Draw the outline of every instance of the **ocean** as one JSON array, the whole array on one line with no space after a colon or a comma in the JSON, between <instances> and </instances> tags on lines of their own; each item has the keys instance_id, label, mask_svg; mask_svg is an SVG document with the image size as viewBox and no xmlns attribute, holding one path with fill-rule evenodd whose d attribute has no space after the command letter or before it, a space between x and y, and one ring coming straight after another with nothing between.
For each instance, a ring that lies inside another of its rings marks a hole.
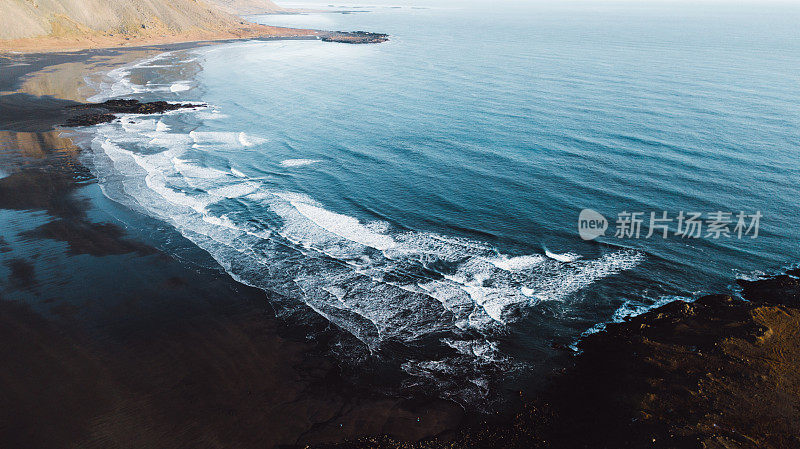
<instances>
[{"instance_id":1,"label":"ocean","mask_svg":"<svg viewBox=\"0 0 800 449\"><path fill-rule=\"evenodd\" d=\"M689 300L706 293L736 293L735 280L777 271L800 262L797 198L800 191L800 8L792 4L738 3L720 7L718 3L482 2L419 2L362 5L303 5L326 13L254 16L250 19L271 25L338 30L365 30L391 34L389 43L352 45L303 40L237 42L167 53L111 72L92 101L114 98L205 102L209 107L158 116L126 116L119 122L97 126L87 140L86 160L108 197L148 218L130 226L152 226L152 219L174 228L188 241L207 252L234 280L262 289L276 314L290 327L312 339L324 329L339 333L328 346L355 375L407 395L423 392L482 407L514 389L540 381L564 362L567 347L604 324L677 298ZM580 237L577 217L588 208L607 218L609 231L590 241ZM693 213L702 227L696 235L676 235ZM625 232L627 213L642 219L641 232ZM180 257L182 242L163 240L160 248ZM670 218L659 227L648 237L652 218Z\"/></svg>"}]
</instances>

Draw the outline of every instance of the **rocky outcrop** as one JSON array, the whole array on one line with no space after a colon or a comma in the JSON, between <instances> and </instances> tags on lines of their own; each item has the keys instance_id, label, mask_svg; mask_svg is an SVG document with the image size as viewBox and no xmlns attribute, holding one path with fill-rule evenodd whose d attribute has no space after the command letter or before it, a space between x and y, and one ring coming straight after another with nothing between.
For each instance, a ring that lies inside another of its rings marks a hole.
<instances>
[{"instance_id":1,"label":"rocky outcrop","mask_svg":"<svg viewBox=\"0 0 800 449\"><path fill-rule=\"evenodd\" d=\"M83 114L73 117L68 118L65 124L68 127L81 127L112 122L118 118L113 114L103 113L91 113L89 114Z\"/></svg>"},{"instance_id":2,"label":"rocky outcrop","mask_svg":"<svg viewBox=\"0 0 800 449\"><path fill-rule=\"evenodd\" d=\"M335 31L322 36L320 40L327 42L333 42L353 44L357 44L380 43L388 41L388 35L386 34L377 33L362 31L344 32L346 31Z\"/></svg>"},{"instance_id":3,"label":"rocky outcrop","mask_svg":"<svg viewBox=\"0 0 800 449\"><path fill-rule=\"evenodd\" d=\"M115 113L151 114L168 112L180 109L205 107L205 104L181 103L169 103L165 101L148 102L144 103L133 99L115 99L109 100L102 103L93 103L67 106L71 109L91 109L100 108Z\"/></svg>"},{"instance_id":4,"label":"rocky outcrop","mask_svg":"<svg viewBox=\"0 0 800 449\"><path fill-rule=\"evenodd\" d=\"M800 269L789 270L785 275L778 276L752 281L741 280L737 282L742 289L742 293L748 300L760 303L771 304L785 304L800 307Z\"/></svg>"},{"instance_id":5,"label":"rocky outcrop","mask_svg":"<svg viewBox=\"0 0 800 449\"><path fill-rule=\"evenodd\" d=\"M127 99L116 99L114 100L109 100L103 103L96 103L73 105L67 107L68 109L77 110L91 110L94 112L86 113L70 117L66 121L65 126L73 127L88 126L110 122L118 118L113 113L147 114L158 114L181 109L206 107L204 104L182 103L170 103L163 101L149 102L143 103L137 100Z\"/></svg>"}]
</instances>

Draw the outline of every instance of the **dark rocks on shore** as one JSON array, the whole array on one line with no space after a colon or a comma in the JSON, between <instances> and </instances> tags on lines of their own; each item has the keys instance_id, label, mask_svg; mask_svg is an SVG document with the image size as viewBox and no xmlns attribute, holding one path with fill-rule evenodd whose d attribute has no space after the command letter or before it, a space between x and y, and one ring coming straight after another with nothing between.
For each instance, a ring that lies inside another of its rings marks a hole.
<instances>
[{"instance_id":1,"label":"dark rocks on shore","mask_svg":"<svg viewBox=\"0 0 800 449\"><path fill-rule=\"evenodd\" d=\"M743 299L724 295L708 295L691 303L676 301L620 323L609 324L605 330L582 340L572 366L554 377L549 388L534 398L528 398L520 412L509 423L473 426L464 430L454 439L405 442L383 436L318 447L355 448L526 448L721 448L800 448L800 278L800 270L790 270L787 274L750 281L740 281Z\"/></svg>"},{"instance_id":2,"label":"dark rocks on shore","mask_svg":"<svg viewBox=\"0 0 800 449\"><path fill-rule=\"evenodd\" d=\"M739 280L738 283L742 289L742 293L748 300L772 304L785 304L800 307L800 269L789 270L785 275L770 277L753 281Z\"/></svg>"},{"instance_id":3,"label":"dark rocks on shore","mask_svg":"<svg viewBox=\"0 0 800 449\"><path fill-rule=\"evenodd\" d=\"M106 101L102 103L84 104L69 106L69 108L76 109L92 109L97 108L104 109L110 112L115 113L152 114L158 113L162 113L180 109L205 107L205 104L181 103L169 103L165 101L148 102L144 103L137 100L129 99L116 99Z\"/></svg>"},{"instance_id":4,"label":"dark rocks on shore","mask_svg":"<svg viewBox=\"0 0 800 449\"><path fill-rule=\"evenodd\" d=\"M364 31L354 31L350 32L340 31L336 31L322 37L321 40L325 42L333 42L353 44L358 44L381 43L389 40L387 34L375 33Z\"/></svg>"},{"instance_id":5,"label":"dark rocks on shore","mask_svg":"<svg viewBox=\"0 0 800 449\"><path fill-rule=\"evenodd\" d=\"M93 112L70 117L66 121L65 126L73 127L82 126L89 126L98 124L111 122L117 118L114 114L121 113L144 114L157 114L182 109L189 109L205 107L205 104L183 103L169 103L165 101L148 102L144 103L137 100L129 99L117 99L99 103L94 103L73 105L67 106L67 109L78 110L92 110Z\"/></svg>"},{"instance_id":6,"label":"dark rocks on shore","mask_svg":"<svg viewBox=\"0 0 800 449\"><path fill-rule=\"evenodd\" d=\"M117 118L114 114L104 113L94 113L92 114L82 114L77 116L71 117L66 120L65 126L72 127L92 126L93 125L111 122Z\"/></svg>"}]
</instances>

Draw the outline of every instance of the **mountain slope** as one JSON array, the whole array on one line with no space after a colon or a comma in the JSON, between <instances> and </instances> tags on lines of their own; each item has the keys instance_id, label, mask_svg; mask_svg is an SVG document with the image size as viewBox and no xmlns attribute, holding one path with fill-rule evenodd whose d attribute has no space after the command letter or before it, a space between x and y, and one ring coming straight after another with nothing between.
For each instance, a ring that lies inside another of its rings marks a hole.
<instances>
[{"instance_id":1,"label":"mountain slope","mask_svg":"<svg viewBox=\"0 0 800 449\"><path fill-rule=\"evenodd\" d=\"M244 15L274 13L286 12L288 10L281 7L269 0L207 0L210 2L215 4L228 13L239 15Z\"/></svg>"},{"instance_id":2,"label":"mountain slope","mask_svg":"<svg viewBox=\"0 0 800 449\"><path fill-rule=\"evenodd\" d=\"M3 0L0 5L0 39L26 38L50 35L66 35L91 32L120 33L138 35L170 32L177 33L199 28L206 29L223 29L239 22L235 18L206 3L193 0L171 0L167 1L149 0Z\"/></svg>"},{"instance_id":3,"label":"mountain slope","mask_svg":"<svg viewBox=\"0 0 800 449\"><path fill-rule=\"evenodd\" d=\"M0 51L35 51L86 48L93 48L193 41L260 37L264 36L309 35L315 33L309 30L293 30L259 25L247 22L223 10L217 5L197 0L0 0ZM232 7L236 4L254 7L260 4L264 7L278 7L266 0L215 0Z\"/></svg>"}]
</instances>

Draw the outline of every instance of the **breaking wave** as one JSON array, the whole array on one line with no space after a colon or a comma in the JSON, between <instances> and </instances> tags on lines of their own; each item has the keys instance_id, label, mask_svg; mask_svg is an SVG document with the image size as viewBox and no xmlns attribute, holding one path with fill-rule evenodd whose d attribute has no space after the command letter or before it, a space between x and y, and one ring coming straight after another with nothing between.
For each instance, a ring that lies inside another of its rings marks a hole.
<instances>
[{"instance_id":1,"label":"breaking wave","mask_svg":"<svg viewBox=\"0 0 800 449\"><path fill-rule=\"evenodd\" d=\"M225 132L181 131L175 122L185 113L211 121L217 112L181 110L160 117L125 115L120 121L97 126L91 142L93 163L106 196L168 223L209 254L237 280L298 302L360 341L369 352L377 355L389 344L405 344L400 366L410 375L423 379L456 379L467 370L470 387L482 392L487 388L486 371L514 364L498 347L494 337L517 318L516 311L549 301L561 301L600 279L633 268L644 259L640 252L626 250L610 252L595 259L582 259L573 254L556 253L509 255L480 240L416 230L402 230L382 221L367 221L330 210L308 195L276 188L274 180L249 176L220 156L209 157L210 150L268 150L269 140L237 131ZM444 357L413 350L422 339L434 339L451 352ZM131 93L124 69L112 74L116 82L109 90L111 97ZM293 159L279 162L286 167L309 165L317 160Z\"/></svg>"}]
</instances>

